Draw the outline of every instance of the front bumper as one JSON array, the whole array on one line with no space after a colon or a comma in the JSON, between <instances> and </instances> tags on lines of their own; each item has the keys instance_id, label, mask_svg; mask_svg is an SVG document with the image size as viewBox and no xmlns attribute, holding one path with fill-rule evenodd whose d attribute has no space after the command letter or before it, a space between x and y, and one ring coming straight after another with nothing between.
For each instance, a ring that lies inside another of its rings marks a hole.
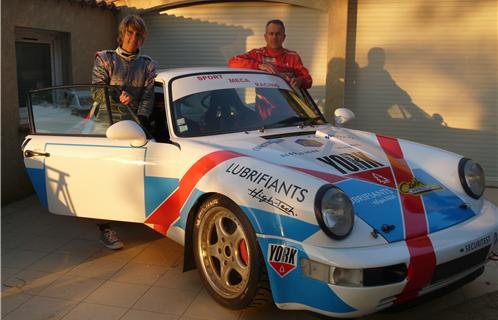
<instances>
[{"instance_id":1,"label":"front bumper","mask_svg":"<svg viewBox=\"0 0 498 320\"><path fill-rule=\"evenodd\" d=\"M337 267L355 269L375 268L402 263L409 267L411 257L406 242L402 241L374 247L333 249L315 246L303 242L299 243L280 238L260 237L260 243L263 250L271 244L297 248L299 258L293 271L283 276L273 271L269 255L265 256L275 303L282 309L308 310L334 317L354 317L369 314L393 305L408 283L407 279L399 282L381 286L355 287L339 286L310 278L304 275L301 269L301 259L303 258ZM436 259L436 269L429 284L419 290L416 297L447 286L467 276L482 267L487 261L488 254L493 250L498 251L498 211L494 205L485 200L482 209L475 217L455 226L429 235Z\"/></svg>"}]
</instances>

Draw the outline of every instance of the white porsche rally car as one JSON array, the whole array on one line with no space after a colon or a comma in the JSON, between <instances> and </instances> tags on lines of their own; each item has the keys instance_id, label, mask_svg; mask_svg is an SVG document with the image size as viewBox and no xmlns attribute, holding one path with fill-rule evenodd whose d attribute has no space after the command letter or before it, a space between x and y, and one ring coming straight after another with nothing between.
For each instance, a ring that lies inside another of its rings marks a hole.
<instances>
[{"instance_id":1,"label":"white porsche rally car","mask_svg":"<svg viewBox=\"0 0 498 320\"><path fill-rule=\"evenodd\" d=\"M55 214L143 223L185 246L185 271L197 267L210 294L221 304L230 308L244 308L273 300L280 309L304 309L335 317L356 317L401 303L464 279L474 278L481 273L488 258L497 249L498 209L482 197L484 189L484 174L479 164L454 153L391 137L342 128L338 126L354 116L348 109L337 109L335 127L326 122L307 92L296 92L280 77L256 71L221 68L197 68L161 71L156 79L154 111L150 128L144 131L129 108L118 103L119 88L92 85L68 86L31 91L29 112L31 131L22 144L26 168L42 204Z\"/></svg>"}]
</instances>

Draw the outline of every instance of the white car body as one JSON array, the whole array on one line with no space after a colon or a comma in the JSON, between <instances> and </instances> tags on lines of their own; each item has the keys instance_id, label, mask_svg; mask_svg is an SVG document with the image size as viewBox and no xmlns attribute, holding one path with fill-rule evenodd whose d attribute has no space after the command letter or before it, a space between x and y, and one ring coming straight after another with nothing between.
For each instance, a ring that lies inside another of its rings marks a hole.
<instances>
[{"instance_id":1,"label":"white car body","mask_svg":"<svg viewBox=\"0 0 498 320\"><path fill-rule=\"evenodd\" d=\"M191 224L201 202L210 194L222 195L236 203L251 221L263 256L275 303L280 309L308 310L335 317L355 317L371 313L449 285L481 269L492 251L497 251L498 209L482 197L476 199L469 196L461 183L457 168L462 157L453 153L411 142L325 124L292 126L187 137L180 134L189 130L188 122L174 116L172 102L197 92L229 88L275 88L292 91L283 79L263 73L221 68L174 69L160 73L155 80L163 84L169 142L147 139L139 127L130 121L117 122L108 129L107 136L63 135L34 132L24 142L25 164L41 202L53 213L73 216L144 223L183 245L189 242ZM352 201L356 215L352 232L342 240L330 238L321 228L317 220L315 208L316 195L323 186L330 184L342 189ZM309 276L309 261L324 265L329 278L334 267L345 269L372 269L396 265L405 265L409 276L393 283L369 286L335 285ZM437 271L472 254L478 256L461 270L457 267L436 281L432 278ZM400 191L400 185L412 181L408 193Z\"/></svg>"}]
</instances>

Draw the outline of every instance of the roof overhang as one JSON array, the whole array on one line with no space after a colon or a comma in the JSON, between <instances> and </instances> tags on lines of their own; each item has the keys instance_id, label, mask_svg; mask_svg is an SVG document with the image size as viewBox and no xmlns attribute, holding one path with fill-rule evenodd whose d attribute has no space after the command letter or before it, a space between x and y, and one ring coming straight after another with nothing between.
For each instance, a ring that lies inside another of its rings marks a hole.
<instances>
[{"instance_id":1,"label":"roof overhang","mask_svg":"<svg viewBox=\"0 0 498 320\"><path fill-rule=\"evenodd\" d=\"M199 4L227 2L240 2L238 1L226 1L221 0L217 1L213 0L151 0L147 1L139 0L115 0L114 4L118 7L126 8L128 10L139 11L149 11L163 9ZM265 2L284 3L318 10L327 12L329 8L329 1L325 0L255 0L252 2Z\"/></svg>"}]
</instances>

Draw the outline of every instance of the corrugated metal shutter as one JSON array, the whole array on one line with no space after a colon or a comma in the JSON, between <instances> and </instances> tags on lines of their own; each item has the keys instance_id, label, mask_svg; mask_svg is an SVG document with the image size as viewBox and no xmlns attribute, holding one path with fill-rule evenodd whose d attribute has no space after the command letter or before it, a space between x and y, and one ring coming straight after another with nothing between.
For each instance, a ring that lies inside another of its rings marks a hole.
<instances>
[{"instance_id":1,"label":"corrugated metal shutter","mask_svg":"<svg viewBox=\"0 0 498 320\"><path fill-rule=\"evenodd\" d=\"M284 46L299 53L305 65L310 71L313 78L313 87L310 91L314 98L323 106L325 98L325 86L327 58L327 36L328 16L327 12L301 7L284 4L260 2L242 2L238 3L217 3L201 5L195 5L144 14L143 16L150 32L143 49L144 53L149 55L159 63L159 68L166 68L200 66L226 66L228 60L231 56L243 53L253 48L261 47L266 44L263 37L266 21L273 19L282 19L286 25L286 32L287 36Z\"/></svg>"},{"instance_id":2,"label":"corrugated metal shutter","mask_svg":"<svg viewBox=\"0 0 498 320\"><path fill-rule=\"evenodd\" d=\"M497 81L497 0L455 0L433 1L375 0L358 1L356 34L350 33L350 39L356 38L356 70L349 70L348 76L356 80L355 91L348 91L348 100L358 117L354 122L354 127L392 135L444 148L477 160L483 165L487 175L488 185L498 185L498 128Z\"/></svg>"}]
</instances>

